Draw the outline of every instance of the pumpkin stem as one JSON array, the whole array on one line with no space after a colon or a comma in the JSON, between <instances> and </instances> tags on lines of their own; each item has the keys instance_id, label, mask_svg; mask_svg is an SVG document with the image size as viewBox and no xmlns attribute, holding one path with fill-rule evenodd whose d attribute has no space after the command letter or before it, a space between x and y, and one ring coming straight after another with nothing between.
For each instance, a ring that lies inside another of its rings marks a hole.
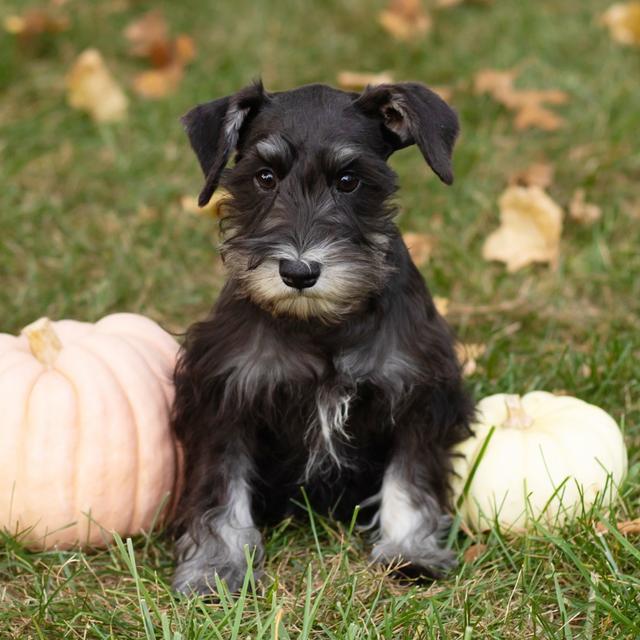
<instances>
[{"instance_id":1,"label":"pumpkin stem","mask_svg":"<svg viewBox=\"0 0 640 640\"><path fill-rule=\"evenodd\" d=\"M505 403L507 411L507 418L504 424L504 426L512 428L525 429L529 428L534 422L532 418L525 412L520 395L507 395L505 398Z\"/></svg>"},{"instance_id":2,"label":"pumpkin stem","mask_svg":"<svg viewBox=\"0 0 640 640\"><path fill-rule=\"evenodd\" d=\"M51 321L48 318L44 317L23 328L21 333L27 337L32 354L43 364L49 367L53 365L58 355L62 348L62 344L54 329Z\"/></svg>"}]
</instances>

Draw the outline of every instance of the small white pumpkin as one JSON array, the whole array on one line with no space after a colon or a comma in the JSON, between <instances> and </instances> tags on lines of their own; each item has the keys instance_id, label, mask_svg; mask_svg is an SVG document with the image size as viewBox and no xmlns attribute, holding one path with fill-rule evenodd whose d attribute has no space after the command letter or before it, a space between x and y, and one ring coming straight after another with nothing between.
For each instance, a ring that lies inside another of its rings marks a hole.
<instances>
[{"instance_id":1,"label":"small white pumpkin","mask_svg":"<svg viewBox=\"0 0 640 640\"><path fill-rule=\"evenodd\" d=\"M555 395L541 391L534 391L523 396L504 394L489 395L478 403L474 436L456 446L454 452L461 455L454 459L453 495L462 519L473 531L487 530L497 521L503 529L516 533L523 533L539 517L549 527L561 526L567 519L579 514L583 505L586 510L598 499L604 506L611 503L627 470L627 454L622 435L615 421L602 409L573 397ZM462 497L467 484L467 493Z\"/></svg>"},{"instance_id":2,"label":"small white pumpkin","mask_svg":"<svg viewBox=\"0 0 640 640\"><path fill-rule=\"evenodd\" d=\"M19 534L27 545L37 548L81 544L98 547L107 543L111 530L129 536L149 528L166 496L177 491L178 453L169 429L169 414L173 396L172 373L178 348L177 342L154 322L144 316L122 313L108 316L94 324L69 320L53 322L43 318L25 328L18 337L0 333L0 528Z\"/></svg>"}]
</instances>

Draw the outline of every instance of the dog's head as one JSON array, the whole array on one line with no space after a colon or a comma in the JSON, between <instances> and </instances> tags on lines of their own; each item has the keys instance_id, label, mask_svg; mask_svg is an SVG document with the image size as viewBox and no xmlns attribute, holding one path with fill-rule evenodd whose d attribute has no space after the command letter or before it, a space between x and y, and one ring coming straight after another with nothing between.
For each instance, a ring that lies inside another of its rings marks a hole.
<instances>
[{"instance_id":1,"label":"dog's head","mask_svg":"<svg viewBox=\"0 0 640 640\"><path fill-rule=\"evenodd\" d=\"M361 94L340 91L323 85L309 85L287 92L267 93L258 82L235 94L195 107L182 120L206 178L199 202L205 206L220 183L230 194L221 224L223 240L221 250L226 266L242 293L273 314L334 321L355 310L384 286L391 269L387 258L389 246L396 233L392 220L394 210L389 200L396 189L396 176L385 162L394 151L416 143L429 166L446 184L452 183L451 156L458 129L457 115L438 95L417 83L386 84L368 88ZM224 170L231 154L236 153L234 168Z\"/></svg>"}]
</instances>

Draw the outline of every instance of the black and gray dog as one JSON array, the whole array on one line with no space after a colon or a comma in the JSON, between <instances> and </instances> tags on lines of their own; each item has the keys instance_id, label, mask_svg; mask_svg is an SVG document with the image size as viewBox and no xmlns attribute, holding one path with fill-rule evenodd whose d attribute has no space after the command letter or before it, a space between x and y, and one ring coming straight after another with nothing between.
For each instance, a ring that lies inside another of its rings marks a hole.
<instances>
[{"instance_id":1,"label":"black and gray dog","mask_svg":"<svg viewBox=\"0 0 640 640\"><path fill-rule=\"evenodd\" d=\"M221 221L221 252L229 279L208 318L189 327L175 374L176 394L172 424L185 452L186 484L176 512L177 566L173 584L178 591L203 593L215 589L215 573L234 591L240 587L247 568L245 546L254 553L258 565L263 557L260 527L295 511L303 486L313 509L349 520L356 504L376 504L373 560L386 564L402 562L414 572L436 576L455 564L453 553L440 547L448 526L450 448L468 435L473 405L463 386L450 332L438 312L393 220L396 176L385 162L393 152L416 143L429 166L446 184L452 183L451 156L458 129L457 115L441 98L420 84L406 83L369 87L360 95L316 84L278 93L267 93L258 82L233 95L197 106L182 119L206 178L199 204L207 203L220 183L229 193ZM224 169L231 154L235 154L234 168Z\"/></svg>"}]
</instances>

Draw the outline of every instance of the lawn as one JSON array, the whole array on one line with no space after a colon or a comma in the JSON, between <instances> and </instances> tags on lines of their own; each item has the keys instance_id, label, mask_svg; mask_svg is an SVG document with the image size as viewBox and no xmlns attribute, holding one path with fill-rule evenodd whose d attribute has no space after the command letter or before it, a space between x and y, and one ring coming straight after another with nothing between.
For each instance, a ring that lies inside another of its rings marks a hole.
<instances>
[{"instance_id":1,"label":"lawn","mask_svg":"<svg viewBox=\"0 0 640 640\"><path fill-rule=\"evenodd\" d=\"M640 50L616 44L597 20L609 2L565 0L471 2L435 11L432 32L415 43L398 42L376 24L382 1L271 2L183 0L179 3L126 0L70 0L61 8L72 18L68 32L46 35L24 49L5 33L0 39L0 332L14 332L40 316L94 320L112 311L139 311L177 332L207 313L225 277L216 250L216 223L209 217L184 211L182 197L198 194L201 176L177 118L193 104L233 92L259 75L271 91L311 82L335 83L340 70L390 71L397 80L413 79L449 88L463 125L454 160L456 182L448 189L429 173L415 147L396 154L391 162L401 178L398 223L403 230L428 234L436 239L430 260L421 268L434 295L449 299L448 319L462 342L487 345L467 383L477 395L539 389L569 393L605 408L623 426L631 469L614 512L595 515L610 523L640 516L640 146ZM366 536L309 512L308 522L286 521L266 536L267 579L255 588L249 575L244 593L215 602L177 599L168 586L172 569L171 548L159 532L94 553L74 551L29 552L7 535L0 545L0 638L226 639L361 638L640 638L640 538L618 534L613 524L603 535L586 518L554 533L540 528L525 537L510 539L496 530L471 538L456 530L449 541L462 559L459 569L448 578L426 585L403 585L368 565ZM602 209L602 217L590 226L565 217L558 264L529 266L514 273L482 259L483 240L498 223L498 199L513 172L543 160L556 168L549 194L565 209L577 188ZM193 36L198 52L177 91L158 101L135 97L129 82L145 64L129 56L122 31L129 22L154 6L162 8L173 30ZM132 100L126 122L100 125L65 103L64 74L86 47L97 47ZM490 97L473 92L473 76L483 68L519 69L518 87L564 90L568 103L551 108L565 120L558 130L515 129L512 114ZM24 10L23 0L3 0L0 17ZM479 542L487 547L476 559L463 560L465 550Z\"/></svg>"}]
</instances>

